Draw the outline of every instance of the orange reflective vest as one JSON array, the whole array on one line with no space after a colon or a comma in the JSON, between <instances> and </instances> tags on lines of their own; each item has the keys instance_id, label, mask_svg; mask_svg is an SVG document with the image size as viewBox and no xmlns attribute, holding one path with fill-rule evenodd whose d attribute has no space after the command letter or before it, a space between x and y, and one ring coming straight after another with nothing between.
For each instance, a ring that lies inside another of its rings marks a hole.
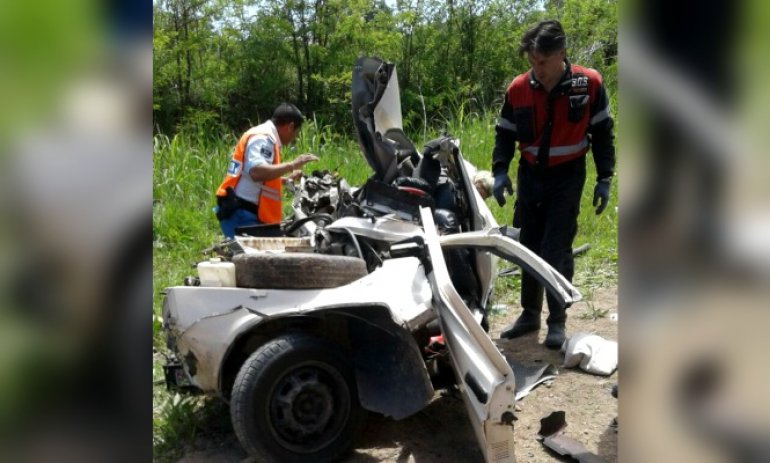
<instances>
[{"instance_id":1,"label":"orange reflective vest","mask_svg":"<svg viewBox=\"0 0 770 463\"><path fill-rule=\"evenodd\" d=\"M226 196L226 190L229 186L234 189L243 174L244 156L248 140L255 135L266 136L273 141L274 150L273 165L281 163L279 141L274 139L274 135L266 123L252 128L245 132L236 145L231 157L230 165L223 181L217 189L216 195L222 197ZM280 176L274 179L264 181L261 186L258 204L255 204L258 221L264 224L280 223L282 216L281 198L282 194L282 180Z\"/></svg>"}]
</instances>

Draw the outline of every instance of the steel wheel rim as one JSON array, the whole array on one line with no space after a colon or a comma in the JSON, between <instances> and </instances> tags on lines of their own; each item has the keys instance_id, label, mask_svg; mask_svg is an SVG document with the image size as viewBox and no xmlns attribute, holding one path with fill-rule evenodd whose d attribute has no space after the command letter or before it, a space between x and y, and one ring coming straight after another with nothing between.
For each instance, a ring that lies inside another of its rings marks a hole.
<instances>
[{"instance_id":1,"label":"steel wheel rim","mask_svg":"<svg viewBox=\"0 0 770 463\"><path fill-rule=\"evenodd\" d=\"M311 453L319 450L331 443L342 433L350 413L351 403L349 388L343 376L333 367L323 362L309 361L294 366L285 372L274 385L268 397L268 411L270 431L275 439L286 449L299 453Z\"/></svg>"}]
</instances>

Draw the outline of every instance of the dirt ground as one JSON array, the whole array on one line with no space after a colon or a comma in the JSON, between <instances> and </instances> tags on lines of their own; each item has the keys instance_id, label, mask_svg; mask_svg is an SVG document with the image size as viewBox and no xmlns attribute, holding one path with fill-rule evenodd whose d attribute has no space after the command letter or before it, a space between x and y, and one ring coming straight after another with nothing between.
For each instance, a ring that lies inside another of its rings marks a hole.
<instances>
[{"instance_id":1,"label":"dirt ground","mask_svg":"<svg viewBox=\"0 0 770 463\"><path fill-rule=\"evenodd\" d=\"M550 386L539 385L518 403L519 409L514 427L516 456L517 462L538 462L571 461L560 457L545 448L535 438L539 428L539 419L561 409L566 412L566 434L584 445L587 450L598 455L608 463L617 461L617 433L612 423L617 414L617 400L611 396L611 388L617 381L617 372L608 377L595 376L576 369L559 369L559 374ZM382 462L405 463L444 463L448 462L483 463L483 458L469 421L461 398L438 393L428 407L408 419L397 421L381 418L370 418L364 432L355 449L344 459L342 463L365 463ZM593 295L594 312L606 309L609 313L595 320L589 316L592 312L585 302L575 304L569 311L567 326L568 335L581 331L595 333L607 339L617 341L617 322L610 315L617 313L617 286L597 290ZM502 351L515 361L527 365L537 362L550 363L560 367L563 357L560 352L547 349L541 344L545 336L545 325L539 333L512 340L499 340L499 332L518 316L519 309L511 306L508 313L494 322L490 334ZM216 438L202 434L186 452L180 463L218 463L253 462L241 449L231 430L225 424ZM222 421L226 423L227 417L222 415Z\"/></svg>"}]
</instances>

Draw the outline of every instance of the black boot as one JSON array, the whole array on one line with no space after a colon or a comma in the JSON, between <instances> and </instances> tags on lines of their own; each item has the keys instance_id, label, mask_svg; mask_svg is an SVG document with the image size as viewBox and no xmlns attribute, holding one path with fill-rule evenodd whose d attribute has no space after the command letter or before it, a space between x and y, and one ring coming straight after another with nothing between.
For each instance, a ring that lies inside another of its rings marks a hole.
<instances>
[{"instance_id":1,"label":"black boot","mask_svg":"<svg viewBox=\"0 0 770 463\"><path fill-rule=\"evenodd\" d=\"M558 302L554 300L552 296L548 294L548 299L549 315L546 320L548 330L546 338L544 342L545 347L552 349L560 349L565 340L566 322L567 319L566 308L559 307Z\"/></svg>"},{"instance_id":2,"label":"black boot","mask_svg":"<svg viewBox=\"0 0 770 463\"><path fill-rule=\"evenodd\" d=\"M559 323L548 323L548 332L544 342L545 346L550 349L560 349L563 344L565 340L565 325L564 321Z\"/></svg>"},{"instance_id":3,"label":"black boot","mask_svg":"<svg viewBox=\"0 0 770 463\"><path fill-rule=\"evenodd\" d=\"M539 330L541 326L540 313L524 310L515 323L503 329L500 336L502 338L510 339L518 337L528 333L535 332Z\"/></svg>"}]
</instances>

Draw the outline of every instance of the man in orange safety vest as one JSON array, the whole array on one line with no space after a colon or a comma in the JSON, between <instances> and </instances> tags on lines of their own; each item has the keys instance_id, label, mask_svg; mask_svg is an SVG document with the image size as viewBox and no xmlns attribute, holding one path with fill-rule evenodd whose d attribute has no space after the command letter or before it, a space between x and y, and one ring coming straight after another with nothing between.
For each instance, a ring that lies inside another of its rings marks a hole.
<instances>
[{"instance_id":1,"label":"man in orange safety vest","mask_svg":"<svg viewBox=\"0 0 770 463\"><path fill-rule=\"evenodd\" d=\"M307 163L318 159L314 154L306 153L289 162L281 162L281 146L294 142L305 118L296 106L284 102L274 110L271 119L246 131L241 137L232 153L224 179L216 191L217 203L215 211L224 235L229 238L234 238L236 227L266 224L280 223L282 212L281 204L282 182L297 179L302 173L300 169Z\"/></svg>"}]
</instances>

